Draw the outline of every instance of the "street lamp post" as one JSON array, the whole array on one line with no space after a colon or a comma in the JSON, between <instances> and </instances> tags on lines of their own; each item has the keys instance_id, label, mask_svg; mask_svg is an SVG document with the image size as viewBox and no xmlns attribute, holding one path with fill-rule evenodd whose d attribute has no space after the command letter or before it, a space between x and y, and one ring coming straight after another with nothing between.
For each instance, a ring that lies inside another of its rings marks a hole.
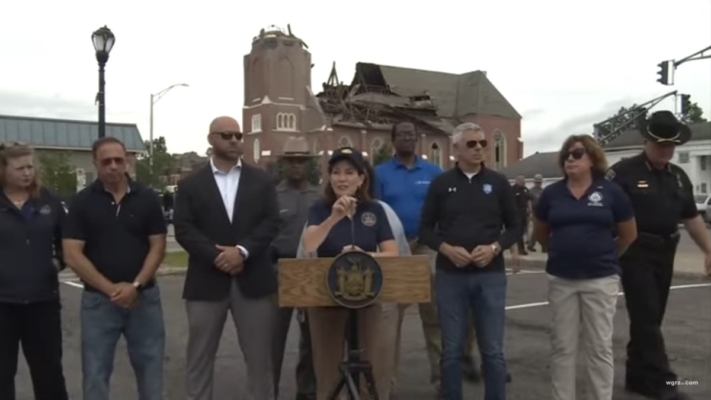
<instances>
[{"instance_id":1,"label":"street lamp post","mask_svg":"<svg viewBox=\"0 0 711 400\"><path fill-rule=\"evenodd\" d=\"M152 177L153 169L154 141L154 105L166 94L172 89L176 87L188 87L189 85L185 83L180 83L178 84L174 84L166 88L155 94L150 94L150 111L149 148L149 152L150 156L149 161L149 169Z\"/></svg>"},{"instance_id":2,"label":"street lamp post","mask_svg":"<svg viewBox=\"0 0 711 400\"><path fill-rule=\"evenodd\" d=\"M99 91L96 97L96 101L99 107L98 125L98 137L101 138L105 137L106 130L105 111L105 82L104 78L105 66L115 42L115 37L111 30L105 26L92 33L92 40L96 54L96 58L99 65Z\"/></svg>"}]
</instances>

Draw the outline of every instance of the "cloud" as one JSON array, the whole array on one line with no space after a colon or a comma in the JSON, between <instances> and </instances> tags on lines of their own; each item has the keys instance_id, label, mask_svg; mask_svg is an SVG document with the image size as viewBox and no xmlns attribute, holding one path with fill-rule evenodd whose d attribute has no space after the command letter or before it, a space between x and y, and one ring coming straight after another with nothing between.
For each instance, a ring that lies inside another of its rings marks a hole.
<instances>
[{"instance_id":1,"label":"cloud","mask_svg":"<svg viewBox=\"0 0 711 400\"><path fill-rule=\"evenodd\" d=\"M91 120L96 118L96 107L91 103L65 98L58 94L51 96L43 96L25 92L11 91L6 91L0 90L0 114L5 115L22 116L46 118L72 119L77 120Z\"/></svg>"},{"instance_id":2,"label":"cloud","mask_svg":"<svg viewBox=\"0 0 711 400\"><path fill-rule=\"evenodd\" d=\"M530 154L537 151L548 151L556 149L565 138L571 134L592 133L593 124L600 122L612 116L622 107L628 106L634 102L629 97L611 102L605 104L597 110L584 114L572 116L566 119L554 126L541 129L532 133L525 138L525 150L526 155Z\"/></svg>"}]
</instances>

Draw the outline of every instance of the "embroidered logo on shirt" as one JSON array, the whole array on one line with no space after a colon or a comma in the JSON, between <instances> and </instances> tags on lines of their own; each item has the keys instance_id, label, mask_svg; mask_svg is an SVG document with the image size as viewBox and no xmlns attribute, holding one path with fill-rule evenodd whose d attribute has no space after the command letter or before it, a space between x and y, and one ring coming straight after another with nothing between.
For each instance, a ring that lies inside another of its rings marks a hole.
<instances>
[{"instance_id":1,"label":"embroidered logo on shirt","mask_svg":"<svg viewBox=\"0 0 711 400\"><path fill-rule=\"evenodd\" d=\"M603 197L601 193L596 191L594 192L588 196L588 200L589 200L588 206L602 206L602 201Z\"/></svg>"},{"instance_id":2,"label":"embroidered logo on shirt","mask_svg":"<svg viewBox=\"0 0 711 400\"><path fill-rule=\"evenodd\" d=\"M483 186L483 190L486 194L490 194L492 191L492 185L490 184L484 184Z\"/></svg>"},{"instance_id":3,"label":"embroidered logo on shirt","mask_svg":"<svg viewBox=\"0 0 711 400\"><path fill-rule=\"evenodd\" d=\"M614 170L610 168L611 169L608 169L605 175L605 179L609 181L613 181L616 175L616 174Z\"/></svg>"},{"instance_id":4,"label":"embroidered logo on shirt","mask_svg":"<svg viewBox=\"0 0 711 400\"><path fill-rule=\"evenodd\" d=\"M48 205L44 205L44 206L40 208L39 213L42 215L50 215L51 213L51 209Z\"/></svg>"},{"instance_id":5,"label":"embroidered logo on shirt","mask_svg":"<svg viewBox=\"0 0 711 400\"><path fill-rule=\"evenodd\" d=\"M366 227L371 227L375 225L377 221L377 219L374 213L370 212L366 212L362 214L361 221Z\"/></svg>"},{"instance_id":6,"label":"embroidered logo on shirt","mask_svg":"<svg viewBox=\"0 0 711 400\"><path fill-rule=\"evenodd\" d=\"M648 188L648 183L646 181L642 180L640 181L638 181L637 186L639 188Z\"/></svg>"},{"instance_id":7,"label":"embroidered logo on shirt","mask_svg":"<svg viewBox=\"0 0 711 400\"><path fill-rule=\"evenodd\" d=\"M457 192L456 191L457 188L455 187L449 187L448 190L449 193Z\"/></svg>"}]
</instances>

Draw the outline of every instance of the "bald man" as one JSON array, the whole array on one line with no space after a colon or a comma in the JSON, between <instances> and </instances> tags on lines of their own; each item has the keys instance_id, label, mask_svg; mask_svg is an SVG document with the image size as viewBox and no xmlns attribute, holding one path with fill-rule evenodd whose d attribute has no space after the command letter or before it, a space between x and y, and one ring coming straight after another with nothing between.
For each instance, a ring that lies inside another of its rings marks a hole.
<instances>
[{"instance_id":1,"label":"bald man","mask_svg":"<svg viewBox=\"0 0 711 400\"><path fill-rule=\"evenodd\" d=\"M212 400L213 368L226 317L230 312L238 334L239 344L246 362L248 387L244 389L249 400L274 400L272 339L278 313L275 297L277 286L276 273L272 266L268 247L279 232L280 220L276 189L272 180L263 170L241 162L243 134L237 121L230 117L220 117L211 122L207 140L214 150L208 166L181 181L178 188L174 216L176 241L190 254L183 295L186 305L189 331L186 366L186 387L188 400Z\"/></svg>"}]
</instances>

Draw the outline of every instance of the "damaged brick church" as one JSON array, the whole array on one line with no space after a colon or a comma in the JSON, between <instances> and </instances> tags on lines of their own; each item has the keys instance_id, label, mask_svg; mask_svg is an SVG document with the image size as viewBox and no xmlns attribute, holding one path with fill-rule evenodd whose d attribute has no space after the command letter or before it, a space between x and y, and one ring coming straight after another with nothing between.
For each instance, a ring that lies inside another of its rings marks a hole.
<instances>
[{"instance_id":1,"label":"damaged brick church","mask_svg":"<svg viewBox=\"0 0 711 400\"><path fill-rule=\"evenodd\" d=\"M402 121L414 122L421 134L419 154L446 169L452 165L450 135L455 126L463 122L474 122L483 127L489 137L489 165L498 169L511 165L522 158L521 116L489 80L483 70L456 74L388 66L359 62L350 84L340 82L334 66L320 93L313 93L311 81L311 56L305 43L291 33L274 27L262 31L253 39L251 52L244 57L244 96L243 119L245 135L245 160L265 166L280 150L287 137L304 135L309 142L313 152L327 156L332 149L347 145L358 148L370 157L388 141L392 124Z\"/></svg>"}]
</instances>

